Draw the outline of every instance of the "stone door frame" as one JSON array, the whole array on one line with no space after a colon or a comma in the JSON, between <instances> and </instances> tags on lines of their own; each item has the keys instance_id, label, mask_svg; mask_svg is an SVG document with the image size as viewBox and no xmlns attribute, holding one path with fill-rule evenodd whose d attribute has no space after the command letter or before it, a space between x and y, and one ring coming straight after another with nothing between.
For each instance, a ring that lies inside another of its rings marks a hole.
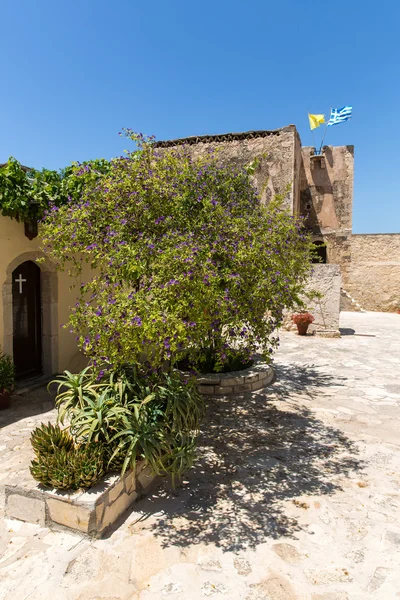
<instances>
[{"instance_id":1,"label":"stone door frame","mask_svg":"<svg viewBox=\"0 0 400 600\"><path fill-rule=\"evenodd\" d=\"M4 328L3 351L13 357L13 325L12 302L12 274L15 269L23 263L27 261L35 262L41 270L41 295L42 317L42 357L43 375L48 376L58 373L58 279L55 265L48 260L42 252L25 252L13 260L8 266L6 270L6 278L2 286L3 306L3 320ZM37 263L37 258L46 258L43 262Z\"/></svg>"}]
</instances>

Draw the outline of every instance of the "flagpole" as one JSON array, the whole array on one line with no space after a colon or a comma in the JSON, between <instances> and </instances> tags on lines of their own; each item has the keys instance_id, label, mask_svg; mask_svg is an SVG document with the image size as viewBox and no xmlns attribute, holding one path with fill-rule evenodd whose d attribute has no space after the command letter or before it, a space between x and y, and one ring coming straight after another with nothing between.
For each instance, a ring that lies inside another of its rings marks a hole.
<instances>
[{"instance_id":1,"label":"flagpole","mask_svg":"<svg viewBox=\"0 0 400 600\"><path fill-rule=\"evenodd\" d=\"M320 153L321 155L323 145L323 141L324 142L328 127L328 124L330 120L330 116L329 118L329 120L326 126L324 134L321 142L320 149ZM330 108L330 114L331 116L332 110L332 108Z\"/></svg>"}]
</instances>

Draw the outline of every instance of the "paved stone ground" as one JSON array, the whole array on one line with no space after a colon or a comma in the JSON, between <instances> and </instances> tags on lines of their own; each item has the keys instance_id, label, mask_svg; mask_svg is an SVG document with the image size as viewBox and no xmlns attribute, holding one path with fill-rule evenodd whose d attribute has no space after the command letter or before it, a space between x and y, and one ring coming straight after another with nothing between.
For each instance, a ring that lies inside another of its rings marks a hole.
<instances>
[{"instance_id":1,"label":"paved stone ground","mask_svg":"<svg viewBox=\"0 0 400 600\"><path fill-rule=\"evenodd\" d=\"M200 459L174 496L165 482L148 498L140 502L107 539L92 541L70 533L56 532L30 524L5 519L0 531L0 600L46 599L69 600L147 600L158 599L194 600L206 598L237 600L388 600L400 598L400 454L399 450L400 402L400 315L376 313L342 313L342 339L304 338L285 332L276 358L277 380L269 389L243 396L210 400L208 414L200 440ZM21 459L27 446L27 435L36 422L49 419L51 402L41 390L16 401L13 411L0 413L0 480L26 476Z\"/></svg>"}]
</instances>

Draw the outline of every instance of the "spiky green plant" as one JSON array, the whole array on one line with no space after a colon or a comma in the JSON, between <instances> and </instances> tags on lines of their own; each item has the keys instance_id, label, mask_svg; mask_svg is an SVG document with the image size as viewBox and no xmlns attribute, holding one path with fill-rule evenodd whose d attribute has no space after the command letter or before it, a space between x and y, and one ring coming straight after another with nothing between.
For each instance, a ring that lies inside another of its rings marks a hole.
<instances>
[{"instance_id":1,"label":"spiky green plant","mask_svg":"<svg viewBox=\"0 0 400 600\"><path fill-rule=\"evenodd\" d=\"M73 450L69 452L64 448L55 448L53 453L46 453L40 454L31 462L30 471L33 478L41 483L45 486L60 489L76 489L75 483L76 479L75 474L71 460L71 456Z\"/></svg>"},{"instance_id":2,"label":"spiky green plant","mask_svg":"<svg viewBox=\"0 0 400 600\"><path fill-rule=\"evenodd\" d=\"M100 445L90 444L83 445L74 447L68 451L64 448L55 448L53 453L46 453L40 454L31 462L30 471L34 479L46 486L58 489L69 489L90 488L105 474L104 451Z\"/></svg>"},{"instance_id":3,"label":"spiky green plant","mask_svg":"<svg viewBox=\"0 0 400 600\"><path fill-rule=\"evenodd\" d=\"M51 381L48 386L49 392L52 385L57 385L56 402L56 406L58 410L58 419L63 424L65 417L68 417L70 412L76 409L83 408L86 404L88 399L93 399L99 389L106 387L104 383L103 384L96 381L96 376L93 372L90 366L83 369L79 374L73 374L68 371L64 371L64 374L58 379Z\"/></svg>"},{"instance_id":4,"label":"spiky green plant","mask_svg":"<svg viewBox=\"0 0 400 600\"><path fill-rule=\"evenodd\" d=\"M32 432L31 437L31 444L36 455L38 456L47 453L54 453L55 449L60 449L64 448L67 452L73 448L73 440L67 430L63 429L58 425L54 425L49 422L47 426L43 423Z\"/></svg>"},{"instance_id":5,"label":"spiky green plant","mask_svg":"<svg viewBox=\"0 0 400 600\"><path fill-rule=\"evenodd\" d=\"M83 444L83 445L76 447L72 457L72 464L76 479L76 486L82 488L89 488L96 484L99 479L105 474L104 449L100 444Z\"/></svg>"}]
</instances>

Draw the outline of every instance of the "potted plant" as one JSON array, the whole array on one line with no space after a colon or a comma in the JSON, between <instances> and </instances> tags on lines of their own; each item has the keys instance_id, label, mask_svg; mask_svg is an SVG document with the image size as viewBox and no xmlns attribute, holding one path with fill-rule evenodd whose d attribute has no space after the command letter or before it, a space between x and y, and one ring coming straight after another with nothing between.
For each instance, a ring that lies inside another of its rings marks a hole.
<instances>
[{"instance_id":1,"label":"potted plant","mask_svg":"<svg viewBox=\"0 0 400 600\"><path fill-rule=\"evenodd\" d=\"M11 357L3 353L0 353L0 409L4 409L10 407L10 397L13 390L15 377L15 367L11 358Z\"/></svg>"},{"instance_id":2,"label":"potted plant","mask_svg":"<svg viewBox=\"0 0 400 600\"><path fill-rule=\"evenodd\" d=\"M292 321L296 324L298 331L298 335L306 335L309 324L314 321L314 316L310 312L304 311L305 312L294 313L292 316Z\"/></svg>"}]
</instances>

